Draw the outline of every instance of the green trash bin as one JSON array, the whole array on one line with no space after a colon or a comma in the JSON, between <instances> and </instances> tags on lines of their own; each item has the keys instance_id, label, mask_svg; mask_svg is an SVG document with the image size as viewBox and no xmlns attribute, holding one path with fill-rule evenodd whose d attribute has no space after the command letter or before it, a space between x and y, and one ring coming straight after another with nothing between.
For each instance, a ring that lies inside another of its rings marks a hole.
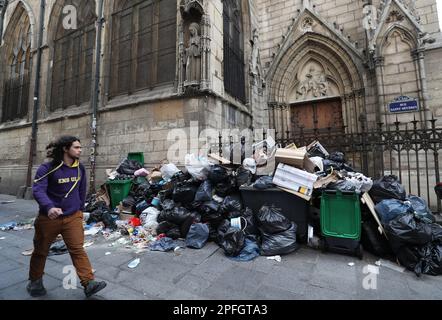
<instances>
[{"instance_id":1,"label":"green trash bin","mask_svg":"<svg viewBox=\"0 0 442 320\"><path fill-rule=\"evenodd\" d=\"M321 247L324 251L328 250L340 253L346 253L358 256L361 260L363 254L360 242L361 236L361 219L360 196L357 192L344 192L333 190L327 190L323 192L321 200L321 215L320 217L321 231L324 238L321 243Z\"/></svg>"},{"instance_id":2,"label":"green trash bin","mask_svg":"<svg viewBox=\"0 0 442 320\"><path fill-rule=\"evenodd\" d=\"M129 160L133 160L138 161L143 167L145 163L144 157L144 153L140 152L136 152L132 153L129 153L127 157Z\"/></svg>"},{"instance_id":3,"label":"green trash bin","mask_svg":"<svg viewBox=\"0 0 442 320\"><path fill-rule=\"evenodd\" d=\"M109 180L107 183L110 193L111 203L112 209L114 209L118 206L120 202L126 198L129 194L132 186L132 180Z\"/></svg>"}]
</instances>

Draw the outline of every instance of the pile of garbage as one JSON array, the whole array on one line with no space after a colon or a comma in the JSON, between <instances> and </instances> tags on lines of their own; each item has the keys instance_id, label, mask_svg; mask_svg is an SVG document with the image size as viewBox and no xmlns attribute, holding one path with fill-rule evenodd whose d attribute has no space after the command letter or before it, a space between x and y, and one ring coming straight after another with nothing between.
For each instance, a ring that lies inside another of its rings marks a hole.
<instances>
[{"instance_id":1,"label":"pile of garbage","mask_svg":"<svg viewBox=\"0 0 442 320\"><path fill-rule=\"evenodd\" d=\"M338 152L330 153L317 141L303 148L292 145L280 149L271 138L255 145L253 157L245 159L241 166L236 166L217 155L201 156L190 154L185 157L185 167L181 168L167 161L149 171L136 161L127 159L121 162L115 171L107 170L109 180L131 180L132 184L129 194L115 208L111 206L109 191L105 184L98 193L89 197L87 207L86 231L90 234L102 233L106 239L115 240L121 245L129 245L135 248L159 251L171 251L183 246L199 250L209 242L215 242L229 258L240 261L248 261L260 256L278 256L292 253L299 248L301 229L305 227L292 220L281 208L283 204L271 202L253 210L246 205L241 192L244 187L262 191L274 189L294 195L306 203L309 229L307 244L317 248L318 239L322 237L320 216L322 191L329 190L356 193L362 197L362 242L366 249L382 257L397 257L400 263L418 274L441 274L442 240L441 227L435 223L434 217L423 199L412 195L408 197L396 177L388 176L375 181L354 170L346 161L344 153Z\"/></svg>"}]
</instances>

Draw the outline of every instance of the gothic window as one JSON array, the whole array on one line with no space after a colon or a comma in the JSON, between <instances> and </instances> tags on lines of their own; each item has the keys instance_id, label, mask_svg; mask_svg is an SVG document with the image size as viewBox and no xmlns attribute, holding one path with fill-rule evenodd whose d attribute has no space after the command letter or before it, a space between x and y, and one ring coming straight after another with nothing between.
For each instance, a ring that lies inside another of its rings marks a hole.
<instances>
[{"instance_id":1,"label":"gothic window","mask_svg":"<svg viewBox=\"0 0 442 320\"><path fill-rule=\"evenodd\" d=\"M149 89L160 85L173 83L176 75L176 32L177 4L175 0L128 0L119 2L119 6L112 17L111 69L110 96L113 97L124 94L130 94L138 90Z\"/></svg>"},{"instance_id":2,"label":"gothic window","mask_svg":"<svg viewBox=\"0 0 442 320\"><path fill-rule=\"evenodd\" d=\"M241 2L238 0L224 0L223 6L224 54L224 85L227 93L245 103L245 74L243 40Z\"/></svg>"},{"instance_id":3,"label":"gothic window","mask_svg":"<svg viewBox=\"0 0 442 320\"><path fill-rule=\"evenodd\" d=\"M31 64L31 44L30 25L29 18L24 8L20 5L17 9L16 13L11 20L14 25L7 30L12 33L5 36L5 39L11 39L10 43L6 45L9 50L7 50L6 65L6 77L4 83L4 96L1 121L5 122L23 118L28 114ZM13 18L18 17L17 20Z\"/></svg>"},{"instance_id":4,"label":"gothic window","mask_svg":"<svg viewBox=\"0 0 442 320\"><path fill-rule=\"evenodd\" d=\"M52 84L51 110L64 109L73 106L78 106L86 102L90 101L91 95L92 70L93 66L93 55L95 47L96 37L96 32L95 23L96 19L95 8L95 1L71 0L64 0L64 6L73 5L77 10L77 29L68 29L62 24L66 16L62 14L58 17L57 29L55 33Z\"/></svg>"}]
</instances>

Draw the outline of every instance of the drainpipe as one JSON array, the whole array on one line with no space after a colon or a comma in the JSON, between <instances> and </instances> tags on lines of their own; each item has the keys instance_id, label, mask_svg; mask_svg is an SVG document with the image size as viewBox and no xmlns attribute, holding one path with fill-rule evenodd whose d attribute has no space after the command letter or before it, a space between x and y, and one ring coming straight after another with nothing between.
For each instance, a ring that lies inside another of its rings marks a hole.
<instances>
[{"instance_id":1,"label":"drainpipe","mask_svg":"<svg viewBox=\"0 0 442 320\"><path fill-rule=\"evenodd\" d=\"M27 174L26 187L30 188L32 185L32 174L33 162L35 154L36 149L37 137L37 124L38 112L40 105L40 85L41 65L42 55L43 35L44 29L45 7L45 0L41 0L40 3L39 31L38 35L37 56L37 61L35 82L34 95L33 102L34 100L32 119L32 128L30 148L29 156L28 169Z\"/></svg>"},{"instance_id":2,"label":"drainpipe","mask_svg":"<svg viewBox=\"0 0 442 320\"><path fill-rule=\"evenodd\" d=\"M0 0L0 46L2 45L3 33L3 28L4 18L6 11L6 9L8 5L8 0Z\"/></svg>"},{"instance_id":3,"label":"drainpipe","mask_svg":"<svg viewBox=\"0 0 442 320\"><path fill-rule=\"evenodd\" d=\"M96 166L97 144L97 122L98 106L100 91L100 81L101 59L102 37L102 32L104 21L103 10L104 4L104 0L99 0L99 12L97 22L96 50L95 63L95 79L93 87L92 112L92 119L91 132L92 136L91 147L91 154L90 159L91 167L90 178L89 193L93 195L96 191L95 185L96 177Z\"/></svg>"}]
</instances>

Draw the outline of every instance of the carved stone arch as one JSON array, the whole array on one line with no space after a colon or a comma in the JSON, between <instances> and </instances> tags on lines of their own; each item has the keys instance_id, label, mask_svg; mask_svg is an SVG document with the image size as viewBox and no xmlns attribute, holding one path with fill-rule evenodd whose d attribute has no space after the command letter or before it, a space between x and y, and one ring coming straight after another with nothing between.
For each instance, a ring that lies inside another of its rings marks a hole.
<instances>
[{"instance_id":1,"label":"carved stone arch","mask_svg":"<svg viewBox=\"0 0 442 320\"><path fill-rule=\"evenodd\" d=\"M418 43L417 37L413 33L413 32L403 26L395 24L388 28L385 33L383 37L379 42L379 45L377 49L377 54L378 56L382 56L386 45L387 45L392 34L399 34L403 42L407 43L409 46L411 50L413 50L417 49Z\"/></svg>"},{"instance_id":2,"label":"carved stone arch","mask_svg":"<svg viewBox=\"0 0 442 320\"><path fill-rule=\"evenodd\" d=\"M23 13L26 13L27 19L29 20L30 28L30 37L31 51L35 50L37 46L37 35L35 31L36 25L36 21L35 16L32 9L26 1L20 0L15 3L15 7L13 9L13 13L4 31L4 43L11 43L17 25L19 25Z\"/></svg>"},{"instance_id":3,"label":"carved stone arch","mask_svg":"<svg viewBox=\"0 0 442 320\"><path fill-rule=\"evenodd\" d=\"M304 58L306 54L314 54L321 57L322 56L325 61L329 61L336 69L340 77L343 77L342 83L345 88L349 92L363 88L363 79L359 70L349 54L335 42L321 35L305 34L292 45L280 58L275 67L274 72L268 75L268 83L270 84L269 101L274 102L285 103L286 95L287 81L289 76L294 73L300 62Z\"/></svg>"}]
</instances>

